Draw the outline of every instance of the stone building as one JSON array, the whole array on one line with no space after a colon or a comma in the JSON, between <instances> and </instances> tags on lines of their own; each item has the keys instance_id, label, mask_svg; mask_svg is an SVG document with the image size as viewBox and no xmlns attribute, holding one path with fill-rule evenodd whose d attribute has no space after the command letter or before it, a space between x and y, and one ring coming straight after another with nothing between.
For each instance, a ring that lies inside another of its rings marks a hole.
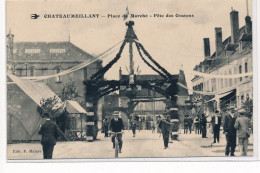
<instances>
[{"instance_id":1,"label":"stone building","mask_svg":"<svg viewBox=\"0 0 260 173\"><path fill-rule=\"evenodd\" d=\"M14 36L10 31L7 37L7 60L8 72L20 77L39 76L46 76L56 74L69 69L83 62L94 59L94 57L81 49L69 41L67 42L14 42ZM76 91L83 99L85 96L85 87L83 81L90 78L92 74L98 71L102 66L100 61L96 61L86 67L68 74L47 79L42 81L52 90L59 96L65 84L71 81L75 81Z\"/></svg>"},{"instance_id":2,"label":"stone building","mask_svg":"<svg viewBox=\"0 0 260 173\"><path fill-rule=\"evenodd\" d=\"M211 56L210 49L209 38L204 38L204 53L205 57L203 61L196 65L193 70L203 73L207 74L216 75L231 75L247 73L252 71L253 62L252 61L252 22L250 16L247 15L245 18L245 25L239 28L239 12L234 10L230 12L231 31L231 35L222 42L222 28L216 27L215 30L215 51ZM248 76L236 78L208 78L205 76L195 76L192 80L193 90L207 92L212 92L217 94L212 96L204 95L193 93L193 100L198 106L203 105L202 112L207 113L214 111L214 109L219 109L223 110L229 105L234 105L239 109L242 105L243 101L248 98L253 98L253 85L252 76Z\"/></svg>"}]
</instances>

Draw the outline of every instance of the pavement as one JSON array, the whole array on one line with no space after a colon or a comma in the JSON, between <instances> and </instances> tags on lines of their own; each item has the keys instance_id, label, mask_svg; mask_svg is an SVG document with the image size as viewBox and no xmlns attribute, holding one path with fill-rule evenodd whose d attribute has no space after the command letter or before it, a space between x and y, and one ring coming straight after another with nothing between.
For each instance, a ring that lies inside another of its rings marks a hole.
<instances>
[{"instance_id":1,"label":"pavement","mask_svg":"<svg viewBox=\"0 0 260 173\"><path fill-rule=\"evenodd\" d=\"M167 149L164 149L162 136L149 130L145 130L137 131L136 137L133 137L131 130L124 130L125 134L123 136L123 146L122 153L118 154L120 158L167 158L190 157L223 157L225 149L226 142L224 134L220 131L220 142L212 145L213 139L213 135L208 132L207 134L208 138L202 138L200 134L196 134L193 130L191 134L183 134L179 134L179 141L175 140L171 143ZM53 159L89 159L114 158L114 151L112 147L111 137L105 138L103 133L99 133L98 140L91 142L81 141L57 142L53 154ZM7 144L7 159L42 159L43 157L42 148L40 142L35 143L29 143ZM248 156L253 156L253 134L249 139ZM240 156L239 147L236 148L235 156Z\"/></svg>"}]
</instances>

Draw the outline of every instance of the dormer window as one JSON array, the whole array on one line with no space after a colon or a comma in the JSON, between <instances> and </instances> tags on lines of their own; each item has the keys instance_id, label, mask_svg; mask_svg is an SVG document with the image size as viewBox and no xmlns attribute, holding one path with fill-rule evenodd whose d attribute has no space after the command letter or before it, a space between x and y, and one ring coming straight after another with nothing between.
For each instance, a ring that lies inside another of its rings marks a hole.
<instances>
[{"instance_id":1,"label":"dormer window","mask_svg":"<svg viewBox=\"0 0 260 173\"><path fill-rule=\"evenodd\" d=\"M25 49L25 53L28 54L36 54L41 52L41 49Z\"/></svg>"},{"instance_id":2,"label":"dormer window","mask_svg":"<svg viewBox=\"0 0 260 173\"><path fill-rule=\"evenodd\" d=\"M65 53L67 51L64 49L50 49L50 53L61 54Z\"/></svg>"}]
</instances>

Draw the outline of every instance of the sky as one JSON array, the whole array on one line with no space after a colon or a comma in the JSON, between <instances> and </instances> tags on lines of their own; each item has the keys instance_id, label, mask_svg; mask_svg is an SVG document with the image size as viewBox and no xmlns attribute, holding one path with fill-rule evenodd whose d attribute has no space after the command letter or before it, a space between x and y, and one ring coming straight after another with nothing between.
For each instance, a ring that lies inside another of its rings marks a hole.
<instances>
[{"instance_id":1,"label":"sky","mask_svg":"<svg viewBox=\"0 0 260 173\"><path fill-rule=\"evenodd\" d=\"M99 0L63 1L59 0L49 1L36 0L32 1L7 1L6 6L6 27L7 33L11 28L11 32L15 35L15 41L43 41L47 42L58 41L68 41L70 36L70 41L74 44L92 55L98 55L122 40L123 40L127 29L125 22L122 18L110 18L104 17L88 19L49 19L43 18L44 14L99 14L106 17L108 14L119 15L124 15L127 5L130 14L146 14L153 16L156 14L160 14L164 15L169 14L193 14L194 18L176 17L171 18L165 17L129 18L135 22L134 28L136 35L145 48L155 60L172 74L178 74L181 67L184 70L189 88L192 88L190 80L194 77L190 74L195 66L204 60L203 45L203 38L210 38L211 55L215 50L215 27L222 27L223 41L231 35L230 20L230 16L231 8L239 12L239 27L245 26L246 6L246 0L162 0L158 1L154 0L124 0L120 1L116 0ZM129 69L129 53L128 46L126 46L120 60L105 75L105 79L118 79L118 73L119 67L122 67L123 73L127 74L127 69ZM155 74L152 70L143 63L134 46L134 68L137 69L138 65L141 70L141 74ZM117 50L103 60L103 66L115 57ZM30 15L35 13L41 16L36 20L30 19ZM248 0L249 4L249 14L252 18L251 0Z\"/></svg>"}]
</instances>

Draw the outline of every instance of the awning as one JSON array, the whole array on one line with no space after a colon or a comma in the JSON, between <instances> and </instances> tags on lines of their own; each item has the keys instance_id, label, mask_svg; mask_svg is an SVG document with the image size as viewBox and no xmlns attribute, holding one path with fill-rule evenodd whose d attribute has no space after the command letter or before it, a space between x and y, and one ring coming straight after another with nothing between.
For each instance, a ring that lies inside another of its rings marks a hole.
<instances>
[{"instance_id":1,"label":"awning","mask_svg":"<svg viewBox=\"0 0 260 173\"><path fill-rule=\"evenodd\" d=\"M231 91L217 95L213 98L205 102L206 103L220 99L228 95L233 92L233 90Z\"/></svg>"},{"instance_id":2,"label":"awning","mask_svg":"<svg viewBox=\"0 0 260 173\"><path fill-rule=\"evenodd\" d=\"M58 102L54 107L55 109L59 108L61 105L61 101L59 97L44 83L42 82L35 82L30 80L26 81L23 81L18 77L8 73L8 77L20 88L24 91L23 92L27 94L37 105L41 106L41 100L56 96L57 100L58 98Z\"/></svg>"},{"instance_id":3,"label":"awning","mask_svg":"<svg viewBox=\"0 0 260 173\"><path fill-rule=\"evenodd\" d=\"M61 111L60 109L61 112L65 110L65 108L67 112L71 114L82 114L80 113L84 114L88 113L75 101L70 100L66 100L61 107Z\"/></svg>"}]
</instances>

